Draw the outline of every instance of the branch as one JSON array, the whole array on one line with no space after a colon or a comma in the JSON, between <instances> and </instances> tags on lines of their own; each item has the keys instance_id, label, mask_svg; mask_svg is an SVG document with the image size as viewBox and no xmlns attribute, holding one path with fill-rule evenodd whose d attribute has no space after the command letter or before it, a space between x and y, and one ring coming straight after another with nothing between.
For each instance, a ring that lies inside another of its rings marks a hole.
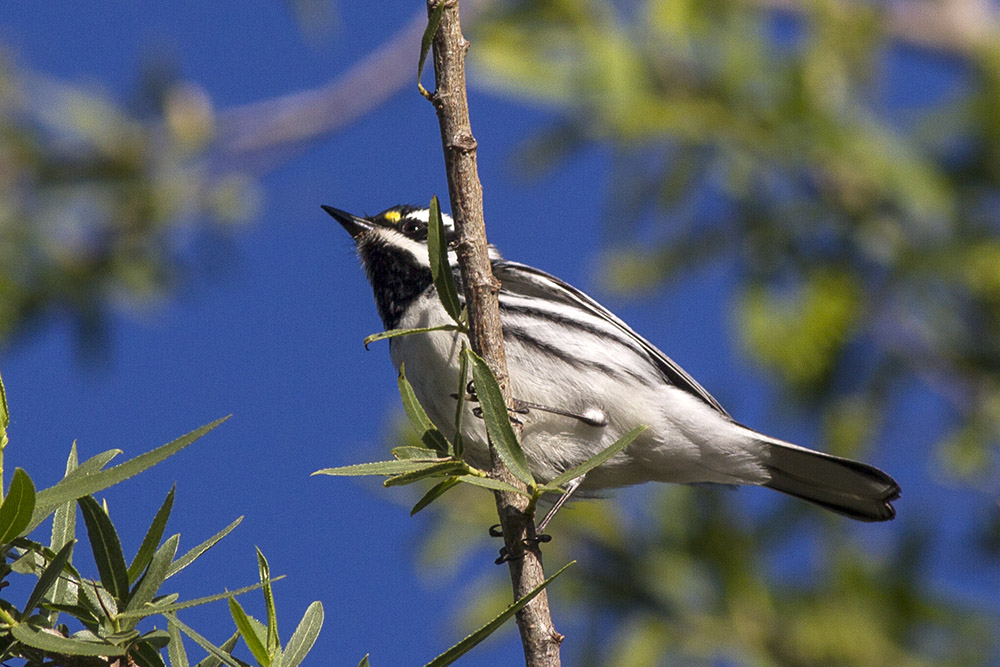
<instances>
[{"instance_id":1,"label":"branch","mask_svg":"<svg viewBox=\"0 0 1000 667\"><path fill-rule=\"evenodd\" d=\"M487 363L497 379L508 407L513 406L503 342L497 294L501 286L492 273L488 253L476 153L477 143L472 133L469 117L465 78L465 58L469 45L461 33L458 0L427 0L428 15L432 14L440 1L446 3L433 44L436 90L430 98L437 111L441 131L452 212L458 234L457 251L469 315L470 345ZM526 512L528 499L515 493L496 492L496 502L504 536L515 599L522 598L545 580L535 534L534 517ZM552 625L546 593L544 591L516 614L527 665L531 667L551 667L560 665L559 647L563 637ZM503 465L491 443L492 476L510 484L524 488Z\"/></svg>"}]
</instances>

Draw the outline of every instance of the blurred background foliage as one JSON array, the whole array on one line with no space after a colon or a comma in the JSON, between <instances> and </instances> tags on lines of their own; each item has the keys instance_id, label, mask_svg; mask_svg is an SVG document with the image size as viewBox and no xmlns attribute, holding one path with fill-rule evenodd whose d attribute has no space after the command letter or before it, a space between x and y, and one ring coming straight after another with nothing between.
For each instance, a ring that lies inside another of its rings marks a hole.
<instances>
[{"instance_id":1,"label":"blurred background foliage","mask_svg":"<svg viewBox=\"0 0 1000 667\"><path fill-rule=\"evenodd\" d=\"M1000 404L1000 15L989 1L867 3L832 0L638 0L609 3L596 0L464 1L482 11L469 26L476 85L557 109L560 120L517 149L515 167L530 180L573 160L575 152L598 143L613 153L612 191L604 211L606 286L629 294L653 288L705 265L724 263L738 277L731 322L749 357L770 373L786 397L818 416L821 449L855 457L872 452L893 402L915 386L937 395L948 429L931 462L950 483L979 491L981 522L967 546L995 560L1000 554L996 491ZM617 503L580 503L557 518L546 554L551 564L580 559L552 592L557 616L596 630L575 637L571 664L986 665L998 660L994 611L940 594L927 571L928 552L941 522L902 516L902 539L877 550L844 533L844 522L793 502L751 512L726 491L669 487L640 496L649 505L627 515ZM154 71L140 80L135 99L125 105L84 86L50 80L4 57L0 64L0 337L8 343L67 312L78 323L82 341L102 335L106 309L162 297L198 263L198 244L216 242L254 211L259 173L239 173L213 155L219 114L197 86ZM488 499L436 503L437 521L420 552L429 572L455 573L495 519ZM510 593L472 583L462 623L473 629ZM793 547L811 555L795 572L776 572L768 563Z\"/></svg>"}]
</instances>

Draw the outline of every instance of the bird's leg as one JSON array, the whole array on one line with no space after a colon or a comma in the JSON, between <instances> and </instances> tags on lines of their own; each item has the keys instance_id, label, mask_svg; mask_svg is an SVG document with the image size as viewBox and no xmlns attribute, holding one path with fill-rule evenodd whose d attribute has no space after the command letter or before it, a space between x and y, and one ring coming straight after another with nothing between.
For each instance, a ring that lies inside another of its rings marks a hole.
<instances>
[{"instance_id":1,"label":"bird's leg","mask_svg":"<svg viewBox=\"0 0 1000 667\"><path fill-rule=\"evenodd\" d=\"M586 475L583 475L572 480L566 484L566 491L561 495L553 506L547 513L543 519L537 526L538 538L550 536L541 534L560 508L565 504L582 483ZM549 540L539 540L543 542Z\"/></svg>"},{"instance_id":2,"label":"bird's leg","mask_svg":"<svg viewBox=\"0 0 1000 667\"><path fill-rule=\"evenodd\" d=\"M582 412L573 412L558 408L551 407L514 398L514 411L520 414L526 414L533 409L559 415L576 419L590 426L601 427L608 425L608 419L606 414L598 408L588 408Z\"/></svg>"},{"instance_id":3,"label":"bird's leg","mask_svg":"<svg viewBox=\"0 0 1000 667\"><path fill-rule=\"evenodd\" d=\"M570 498L583 482L585 475L571 480L566 486L566 491L561 495L536 528L536 536L530 540L525 540L525 546L530 546L529 542L535 544L546 543L552 540L552 536L543 532L546 527L558 511ZM500 548L496 564L501 564L512 559L506 547ZM488 530L490 537L504 537L501 528L501 524L493 524Z\"/></svg>"}]
</instances>

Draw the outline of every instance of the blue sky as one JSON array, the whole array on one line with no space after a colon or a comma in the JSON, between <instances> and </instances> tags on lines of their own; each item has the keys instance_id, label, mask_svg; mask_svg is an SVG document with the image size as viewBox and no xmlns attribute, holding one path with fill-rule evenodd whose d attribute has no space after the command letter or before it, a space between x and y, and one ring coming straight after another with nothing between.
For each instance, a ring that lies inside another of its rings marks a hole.
<instances>
[{"instance_id":1,"label":"blue sky","mask_svg":"<svg viewBox=\"0 0 1000 667\"><path fill-rule=\"evenodd\" d=\"M352 664L371 651L374 665L421 664L459 638L449 620L427 622L428 609L450 606L463 582L431 583L417 574L413 552L428 518L409 518L404 493L342 479L308 477L319 468L386 457L383 438L399 402L385 344L361 347L363 337L380 329L370 292L346 234L318 207L323 203L358 212L447 195L436 117L413 87L345 130L314 145L265 177L263 208L211 271L199 271L168 300L139 314L128 309L115 314L107 363L81 364L70 323L56 315L33 337L1 352L0 363L13 417L6 466L23 465L41 487L55 483L74 439L84 457L115 447L133 456L228 413L234 417L179 456L106 494L129 555L137 548L145 526L174 481L179 486L170 532L181 532L181 550L195 545L242 514L247 518L233 534L175 581L186 599L255 581L254 544L270 558L272 572L289 575L275 590L285 639L310 601L320 598L327 610L325 626L310 664ZM130 93L145 56L166 53L184 77L206 88L219 109L316 86L329 80L380 44L419 9L422 3L338 3L339 26L323 44L308 46L283 2L134 4L116 0L97 9L88 3L54 2L45 10L9 2L0 12L0 41L23 67L78 83L88 82L122 99ZM693 374L741 421L772 434L809 445L815 429L806 415L791 418L770 406L775 393L763 375L741 358L728 313L732 277L724 266L710 267L640 301L625 302L601 293L595 275L609 158L600 148L589 149L540 183L519 178L510 150L549 120L554 112L523 106L474 90L471 100L490 237L508 257L541 267L595 294ZM893 473L904 487L900 516L951 508L959 518L934 556L939 587L972 597L985 580L995 592L998 573L962 554L973 493L932 485L926 462L930 444L942 428L934 399L916 389L889 416L890 445L877 463ZM186 622L219 642L233 630L224 604L182 615ZM463 665L515 664L521 654L517 638L511 632L487 649L480 648ZM895 539L897 527L886 525L861 533L875 550ZM484 554L474 571L505 579L508 573ZM245 599L251 613L263 614L257 598ZM763 491L751 491L747 502L766 502Z\"/></svg>"}]
</instances>

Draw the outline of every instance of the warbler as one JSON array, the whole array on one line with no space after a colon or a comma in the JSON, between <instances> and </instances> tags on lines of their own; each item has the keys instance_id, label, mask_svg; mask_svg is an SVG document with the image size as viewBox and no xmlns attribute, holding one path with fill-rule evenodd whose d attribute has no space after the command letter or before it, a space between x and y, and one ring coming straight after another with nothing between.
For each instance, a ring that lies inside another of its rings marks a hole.
<instances>
[{"instance_id":1,"label":"warbler","mask_svg":"<svg viewBox=\"0 0 1000 667\"><path fill-rule=\"evenodd\" d=\"M501 285L498 298L511 390L521 413L515 416L522 422L522 446L532 475L543 484L601 452L636 425L649 427L622 451L578 480L571 490L581 495L651 481L691 484L758 485L773 489L863 522L892 520L901 487L887 474L871 465L801 447L763 434L736 422L714 397L666 355L590 296L540 269L506 260L492 244L488 249L493 272ZM429 209L402 204L368 218L323 205L352 237L374 294L375 304L386 330L434 327L453 322L441 303L432 280L427 246ZM389 338L390 357L397 370L403 365L417 397L434 424L449 438L454 435L460 353L465 335L457 331L436 331ZM466 460L475 466L489 467L489 454L484 422L469 415L461 421ZM448 258L463 304L462 283L453 246L456 236L452 218L443 215Z\"/></svg>"}]
</instances>

